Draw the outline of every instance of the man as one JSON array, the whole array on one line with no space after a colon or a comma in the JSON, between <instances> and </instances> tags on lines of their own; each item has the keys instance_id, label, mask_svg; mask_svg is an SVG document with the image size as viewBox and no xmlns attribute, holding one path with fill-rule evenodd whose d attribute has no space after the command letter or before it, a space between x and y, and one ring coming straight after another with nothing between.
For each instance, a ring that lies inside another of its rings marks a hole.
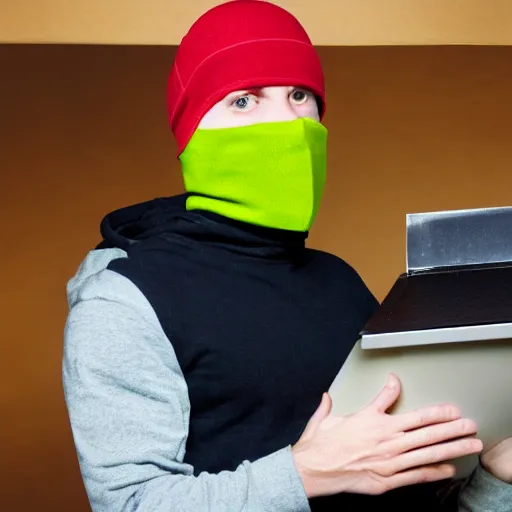
<instances>
[{"instance_id":1,"label":"man","mask_svg":"<svg viewBox=\"0 0 512 512\"><path fill-rule=\"evenodd\" d=\"M177 141L187 195L162 198L107 214L101 225L103 242L89 254L68 286L70 313L66 327L63 377L69 413L86 489L94 512L147 511L248 511L371 510L388 504L395 510L434 510L442 502L437 489L419 483L443 481L453 475L453 468L442 461L481 450L474 423L449 404L394 416L385 413L400 395L400 383L394 375L369 407L346 418L332 417L326 391L351 350L363 325L378 305L356 272L338 257L305 248L305 239L317 212L325 181L326 129L320 122L325 111L324 79L318 57L304 29L292 15L270 3L253 0L237 0L214 8L197 20L181 43L170 77L168 96L170 124ZM491 510L502 512L508 485L479 467L460 497L475 510L485 510L482 500L491 500Z\"/></svg>"}]
</instances>

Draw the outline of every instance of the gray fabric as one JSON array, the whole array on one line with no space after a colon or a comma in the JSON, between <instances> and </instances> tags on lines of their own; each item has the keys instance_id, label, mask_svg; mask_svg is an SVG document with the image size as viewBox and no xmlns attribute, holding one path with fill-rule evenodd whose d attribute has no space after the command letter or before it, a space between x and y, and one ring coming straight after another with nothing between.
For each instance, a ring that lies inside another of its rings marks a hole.
<instances>
[{"instance_id":1,"label":"gray fabric","mask_svg":"<svg viewBox=\"0 0 512 512\"><path fill-rule=\"evenodd\" d=\"M207 512L309 512L310 508L292 457L290 445L253 463L244 462L234 471L194 476L192 467L183 462L187 437L190 406L186 384L171 344L165 335L151 306L136 286L127 279L105 268L112 259L127 256L119 249L92 250L68 284L69 315L65 326L63 368L63 384L71 425L84 483L94 512ZM467 485L461 498L461 511L482 511L504 512L512 510L508 505L512 486L501 484L480 469Z\"/></svg>"},{"instance_id":2,"label":"gray fabric","mask_svg":"<svg viewBox=\"0 0 512 512\"><path fill-rule=\"evenodd\" d=\"M474 473L465 483L459 497L459 512L512 512L512 485L504 482L494 477L482 468Z\"/></svg>"},{"instance_id":3,"label":"gray fabric","mask_svg":"<svg viewBox=\"0 0 512 512\"><path fill-rule=\"evenodd\" d=\"M172 347L165 335L152 308L144 296L129 280L105 268L111 259L126 256L120 250L98 250L89 254L76 275L68 284L69 315L65 330L63 373L64 390L84 483L94 512L166 512L241 511L254 512L278 510L284 512L309 511L308 501L295 468L289 446L252 464L243 463L233 472L192 476L193 468L183 463L189 418L189 401L186 384Z\"/></svg>"}]
</instances>

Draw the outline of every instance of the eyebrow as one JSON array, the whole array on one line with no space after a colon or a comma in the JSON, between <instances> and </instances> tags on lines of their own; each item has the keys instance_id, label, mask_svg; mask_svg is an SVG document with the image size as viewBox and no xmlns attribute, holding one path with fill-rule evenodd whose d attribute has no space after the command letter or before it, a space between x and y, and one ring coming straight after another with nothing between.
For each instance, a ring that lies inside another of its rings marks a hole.
<instances>
[{"instance_id":1,"label":"eyebrow","mask_svg":"<svg viewBox=\"0 0 512 512\"><path fill-rule=\"evenodd\" d=\"M253 87L255 88L250 88L237 90L230 93L225 97L234 97L246 94L254 94L261 95L263 87Z\"/></svg>"},{"instance_id":2,"label":"eyebrow","mask_svg":"<svg viewBox=\"0 0 512 512\"><path fill-rule=\"evenodd\" d=\"M258 96L263 96L264 94L263 90L271 86L264 86L262 87L252 87L231 92L225 98L231 98L242 95L247 94L254 94ZM300 87L292 85L293 86L288 86L290 93L294 89L304 89Z\"/></svg>"}]
</instances>

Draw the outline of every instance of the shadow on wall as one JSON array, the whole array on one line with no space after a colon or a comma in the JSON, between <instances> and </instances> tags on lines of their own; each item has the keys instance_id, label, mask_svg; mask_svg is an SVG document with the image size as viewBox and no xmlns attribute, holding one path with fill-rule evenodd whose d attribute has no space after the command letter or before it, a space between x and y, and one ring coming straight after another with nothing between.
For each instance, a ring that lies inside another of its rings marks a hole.
<instances>
[{"instance_id":1,"label":"shadow on wall","mask_svg":"<svg viewBox=\"0 0 512 512\"><path fill-rule=\"evenodd\" d=\"M2 329L1 395L4 420L0 429L3 449L0 479L4 482L2 501L5 510L82 512L89 510L76 459L61 389L62 334L67 311L65 284L85 255L99 240L99 223L106 212L124 205L183 191L174 143L168 129L165 108L165 86L175 49L160 47L28 46L0 46L2 116L0 120L0 203L4 244L0 246ZM404 267L405 213L412 212L512 204L511 185L512 47L372 48L321 48L328 86L329 169L328 186L317 224L311 233L310 245L340 254L357 269L380 300Z\"/></svg>"}]
</instances>

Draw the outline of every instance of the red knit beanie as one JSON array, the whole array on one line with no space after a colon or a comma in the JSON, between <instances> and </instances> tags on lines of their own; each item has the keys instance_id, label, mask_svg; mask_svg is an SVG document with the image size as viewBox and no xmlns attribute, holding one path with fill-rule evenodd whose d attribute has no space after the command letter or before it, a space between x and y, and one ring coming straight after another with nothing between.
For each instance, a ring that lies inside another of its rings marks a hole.
<instances>
[{"instance_id":1,"label":"red knit beanie","mask_svg":"<svg viewBox=\"0 0 512 512\"><path fill-rule=\"evenodd\" d=\"M324 76L318 55L305 30L296 18L284 9L264 0L231 0L209 10L196 21L182 40L168 81L167 98L169 123L178 145L178 156L183 151L204 115L219 101L229 93L239 89L272 86L294 86L309 89L318 99L321 119L325 112L325 91Z\"/></svg>"}]
</instances>

